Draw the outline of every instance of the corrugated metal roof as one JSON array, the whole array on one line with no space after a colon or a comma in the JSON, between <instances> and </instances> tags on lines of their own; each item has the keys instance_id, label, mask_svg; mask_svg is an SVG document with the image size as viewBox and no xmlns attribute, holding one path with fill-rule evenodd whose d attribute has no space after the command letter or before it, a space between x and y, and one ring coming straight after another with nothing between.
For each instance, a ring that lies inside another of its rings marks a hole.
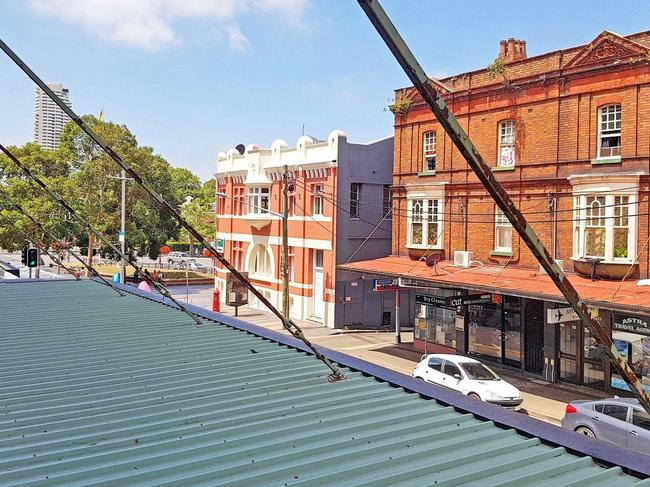
<instances>
[{"instance_id":1,"label":"corrugated metal roof","mask_svg":"<svg viewBox=\"0 0 650 487\"><path fill-rule=\"evenodd\" d=\"M130 295L122 298L103 285L92 282L62 282L0 284L0 485L212 486L303 485L375 486L384 485L488 486L649 485L647 481L623 473L619 467L607 468L596 465L590 457L582 457L467 414L357 372L346 370L349 381L328 384L327 370L319 361L303 352L224 325L208 322L199 329L186 315L161 304Z\"/></svg>"}]
</instances>

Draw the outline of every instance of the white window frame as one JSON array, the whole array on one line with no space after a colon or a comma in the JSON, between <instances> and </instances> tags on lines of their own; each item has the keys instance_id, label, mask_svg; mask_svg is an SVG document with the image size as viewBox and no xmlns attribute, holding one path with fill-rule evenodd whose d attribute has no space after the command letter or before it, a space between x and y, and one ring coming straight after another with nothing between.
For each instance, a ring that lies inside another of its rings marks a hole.
<instances>
[{"instance_id":1,"label":"white window frame","mask_svg":"<svg viewBox=\"0 0 650 487\"><path fill-rule=\"evenodd\" d=\"M268 249L264 245L258 244L253 247L249 260L249 273L250 275L268 280L274 278L273 265Z\"/></svg>"},{"instance_id":2,"label":"white window frame","mask_svg":"<svg viewBox=\"0 0 650 487\"><path fill-rule=\"evenodd\" d=\"M312 186L313 199L312 208L312 216L324 216L324 212L323 185L319 184L316 184Z\"/></svg>"},{"instance_id":3,"label":"white window frame","mask_svg":"<svg viewBox=\"0 0 650 487\"><path fill-rule=\"evenodd\" d=\"M494 251L499 252L508 252L512 253L512 232L513 228L510 222L498 206L495 210L495 228ZM501 240L501 236L500 229L509 230L510 232L510 246L505 246Z\"/></svg>"},{"instance_id":4,"label":"white window frame","mask_svg":"<svg viewBox=\"0 0 650 487\"><path fill-rule=\"evenodd\" d=\"M248 189L247 200L247 214L265 214L269 213L270 207L270 187L251 187Z\"/></svg>"},{"instance_id":5,"label":"white window frame","mask_svg":"<svg viewBox=\"0 0 650 487\"><path fill-rule=\"evenodd\" d=\"M409 196L407 210L407 247L413 248L432 249L442 249L444 246L443 229L442 223L444 212L444 201L442 198L429 196L425 195L421 196ZM413 225L422 223L422 239L421 243L414 243L412 238L413 234ZM429 243L429 234L434 230L436 239L434 243Z\"/></svg>"},{"instance_id":6,"label":"white window frame","mask_svg":"<svg viewBox=\"0 0 650 487\"><path fill-rule=\"evenodd\" d=\"M515 120L510 119L510 120L501 121L498 126L498 156L497 167L514 167L516 163L516 127ZM504 164L504 151L509 150L511 159Z\"/></svg>"},{"instance_id":7,"label":"white window frame","mask_svg":"<svg viewBox=\"0 0 650 487\"><path fill-rule=\"evenodd\" d=\"M597 158L601 159L615 157L620 157L622 144L621 132L622 120L622 115L621 104L609 104L599 108L598 113L598 145ZM619 145L614 147L603 148L603 139L611 137L619 137ZM603 150L610 151L606 155Z\"/></svg>"},{"instance_id":8,"label":"white window frame","mask_svg":"<svg viewBox=\"0 0 650 487\"><path fill-rule=\"evenodd\" d=\"M436 168L436 131L428 131L423 134L423 172L435 172Z\"/></svg>"},{"instance_id":9,"label":"white window frame","mask_svg":"<svg viewBox=\"0 0 650 487\"><path fill-rule=\"evenodd\" d=\"M574 194L574 220L573 259L579 259L587 257L598 257L603 258L605 263L633 263L636 255L636 240L637 236L636 217L638 210L636 193L621 192L610 193L594 191ZM591 227L601 227L605 228L605 243L604 256L586 255L586 243L585 229ZM616 257L614 246L614 230L621 221L620 216L626 217L628 224L627 257ZM595 197L604 198L604 205L588 205L588 200ZM620 197L625 197L629 200L624 206L620 205ZM592 208L596 208L600 206L599 213L595 215ZM627 209L627 215L621 215L621 208Z\"/></svg>"}]
</instances>

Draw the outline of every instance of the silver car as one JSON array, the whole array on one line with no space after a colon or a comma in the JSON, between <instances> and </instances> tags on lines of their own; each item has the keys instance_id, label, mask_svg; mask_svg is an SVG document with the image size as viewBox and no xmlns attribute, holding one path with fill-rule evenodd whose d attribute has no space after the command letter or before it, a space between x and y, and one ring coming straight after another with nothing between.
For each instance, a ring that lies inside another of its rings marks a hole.
<instances>
[{"instance_id":1,"label":"silver car","mask_svg":"<svg viewBox=\"0 0 650 487\"><path fill-rule=\"evenodd\" d=\"M619 446L629 448L638 452L650 455L650 417L636 399L618 398L614 398L594 401L578 400L570 402L566 407L565 415L561 423L562 427L590 437L601 439Z\"/></svg>"}]
</instances>

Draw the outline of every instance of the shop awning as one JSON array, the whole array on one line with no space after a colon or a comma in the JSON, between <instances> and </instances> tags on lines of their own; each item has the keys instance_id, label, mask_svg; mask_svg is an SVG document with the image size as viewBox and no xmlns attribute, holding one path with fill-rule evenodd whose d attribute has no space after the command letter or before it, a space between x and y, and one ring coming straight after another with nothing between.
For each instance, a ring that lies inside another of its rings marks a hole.
<instances>
[{"instance_id":1,"label":"shop awning","mask_svg":"<svg viewBox=\"0 0 650 487\"><path fill-rule=\"evenodd\" d=\"M559 302L566 302L550 278L537 270L528 268L487 265L462 268L453 266L451 261L442 261L434 267L429 267L422 261L417 262L405 257L388 256L383 258L346 264L338 267L342 270L360 272L369 278L388 277L405 279L410 285L427 286L443 288L456 288L534 298ZM586 302L597 307L650 315L650 286L638 286L636 278L625 281L617 292L621 281L591 280L574 273L566 274Z\"/></svg>"}]
</instances>

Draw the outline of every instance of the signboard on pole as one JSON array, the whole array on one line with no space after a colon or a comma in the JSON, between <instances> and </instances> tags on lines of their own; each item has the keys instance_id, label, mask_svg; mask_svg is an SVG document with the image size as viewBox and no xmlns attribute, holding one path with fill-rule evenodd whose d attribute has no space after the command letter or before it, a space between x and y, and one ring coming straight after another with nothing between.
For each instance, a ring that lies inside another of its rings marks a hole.
<instances>
[{"instance_id":1,"label":"signboard on pole","mask_svg":"<svg viewBox=\"0 0 650 487\"><path fill-rule=\"evenodd\" d=\"M226 274L226 304L232 306L241 306L248 303L248 290L240 280L230 273ZM241 272L242 276L246 278L248 277L248 272Z\"/></svg>"},{"instance_id":2,"label":"signboard on pole","mask_svg":"<svg viewBox=\"0 0 650 487\"><path fill-rule=\"evenodd\" d=\"M374 291L378 292L389 291L395 291L399 289L398 279L374 279Z\"/></svg>"},{"instance_id":3,"label":"signboard on pole","mask_svg":"<svg viewBox=\"0 0 650 487\"><path fill-rule=\"evenodd\" d=\"M581 321L578 315L572 307L565 307L563 308L547 309L547 324L556 324L574 321Z\"/></svg>"},{"instance_id":4,"label":"signboard on pole","mask_svg":"<svg viewBox=\"0 0 650 487\"><path fill-rule=\"evenodd\" d=\"M225 247L225 240L222 238L217 238L216 243L216 248L217 252L222 253L224 253Z\"/></svg>"}]
</instances>

